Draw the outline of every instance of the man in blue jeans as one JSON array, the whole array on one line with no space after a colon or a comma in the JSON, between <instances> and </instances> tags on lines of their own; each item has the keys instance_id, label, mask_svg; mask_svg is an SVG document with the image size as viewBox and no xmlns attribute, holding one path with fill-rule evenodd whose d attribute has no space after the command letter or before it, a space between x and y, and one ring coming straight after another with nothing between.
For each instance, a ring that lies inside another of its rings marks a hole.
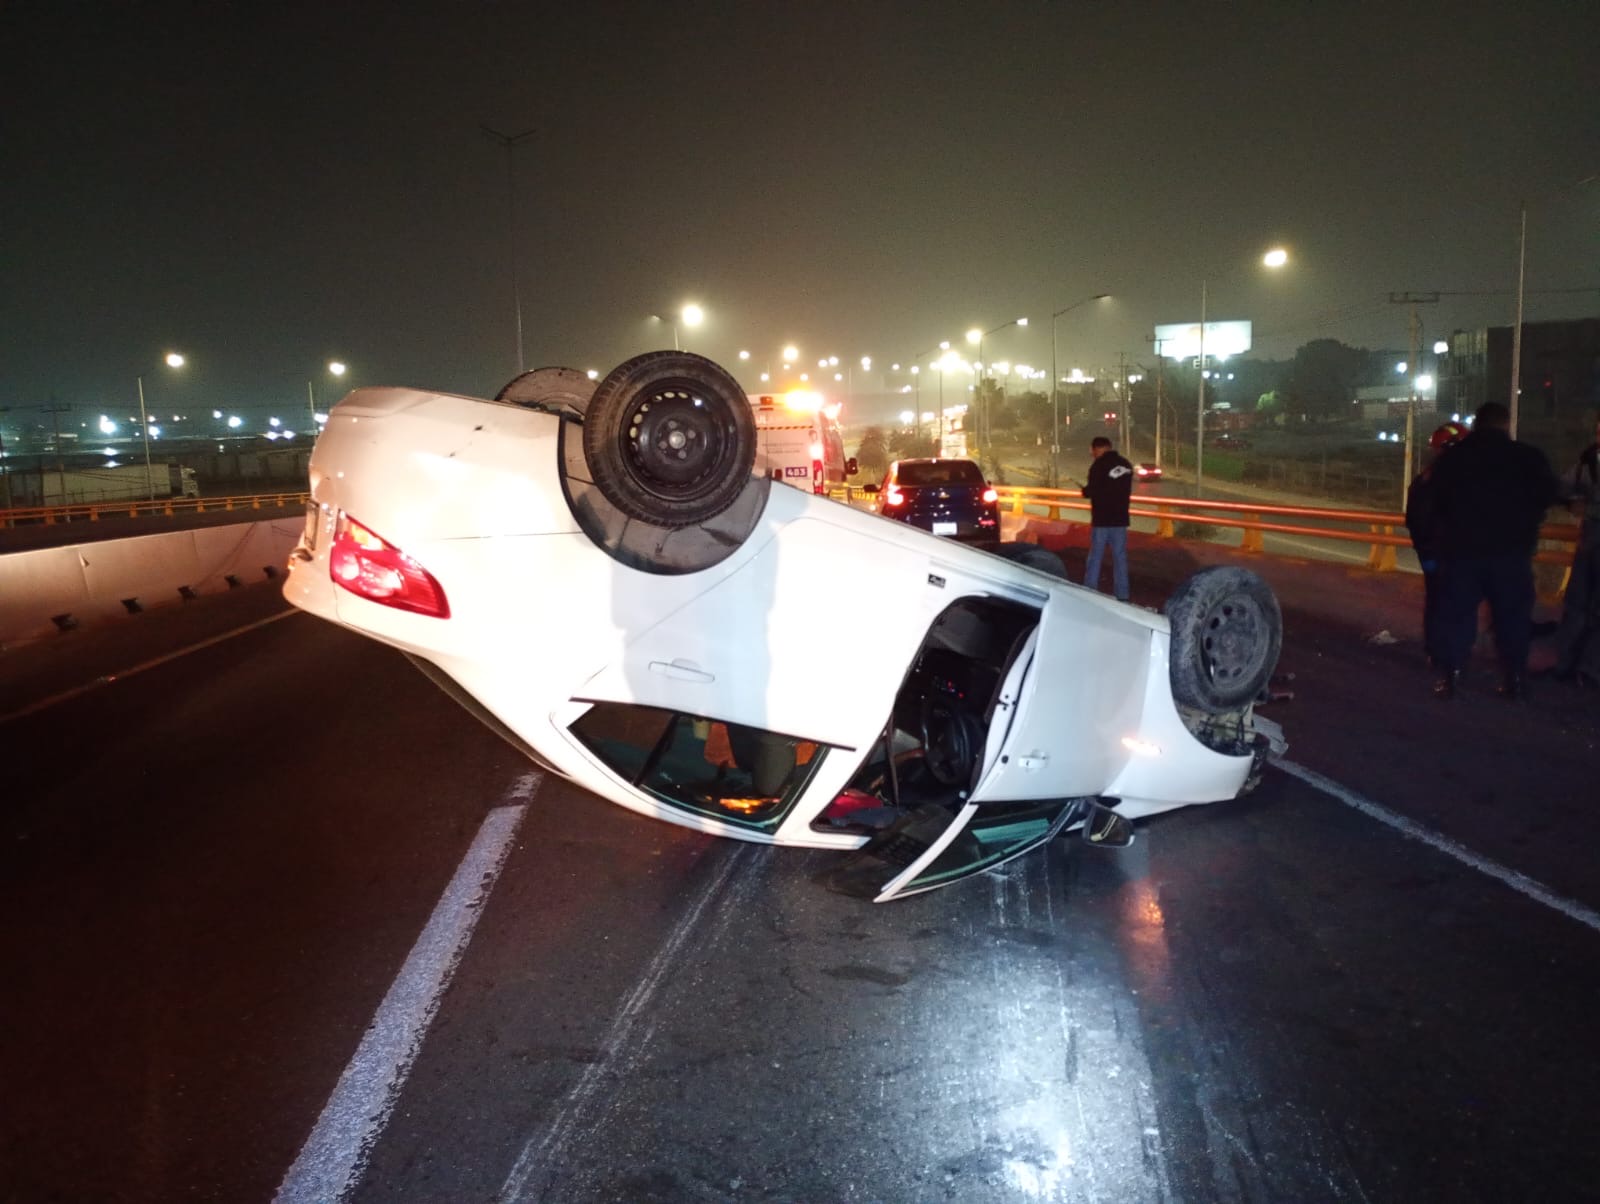
<instances>
[{"instance_id":1,"label":"man in blue jeans","mask_svg":"<svg viewBox=\"0 0 1600 1204\"><path fill-rule=\"evenodd\" d=\"M1091 539L1084 584L1098 590L1104 553L1109 548L1112 559L1114 596L1120 601L1128 602L1130 595L1127 558L1127 531L1129 524L1129 508L1134 476L1130 462L1116 452L1110 438L1099 436L1091 441L1092 463L1081 495L1091 500Z\"/></svg>"}]
</instances>

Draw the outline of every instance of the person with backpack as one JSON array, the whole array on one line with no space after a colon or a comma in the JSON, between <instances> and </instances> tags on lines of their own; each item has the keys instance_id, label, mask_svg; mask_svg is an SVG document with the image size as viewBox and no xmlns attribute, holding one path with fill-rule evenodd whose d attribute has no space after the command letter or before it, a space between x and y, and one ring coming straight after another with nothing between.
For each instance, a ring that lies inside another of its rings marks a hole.
<instances>
[{"instance_id":1,"label":"person with backpack","mask_svg":"<svg viewBox=\"0 0 1600 1204\"><path fill-rule=\"evenodd\" d=\"M1468 665L1478 632L1479 603L1489 601L1501 676L1497 693L1508 700L1524 700L1535 591L1532 562L1546 510L1563 501L1563 490L1542 451L1511 438L1509 408L1496 401L1479 406L1470 433L1435 464L1432 475L1434 513L1437 524L1441 568L1440 629L1443 657L1434 686L1435 697L1455 698L1461 672Z\"/></svg>"}]
</instances>

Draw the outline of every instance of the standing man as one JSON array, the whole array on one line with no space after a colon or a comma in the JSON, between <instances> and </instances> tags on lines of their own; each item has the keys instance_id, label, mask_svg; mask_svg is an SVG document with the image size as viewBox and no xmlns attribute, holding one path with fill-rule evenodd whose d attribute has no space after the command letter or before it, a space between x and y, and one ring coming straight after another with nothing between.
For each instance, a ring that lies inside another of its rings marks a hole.
<instances>
[{"instance_id":1,"label":"standing man","mask_svg":"<svg viewBox=\"0 0 1600 1204\"><path fill-rule=\"evenodd\" d=\"M1557 657L1553 672L1556 679L1600 686L1600 419L1596 422L1594 442L1584 450L1563 482L1570 497L1569 506L1578 512L1581 523L1564 597L1563 613L1555 638Z\"/></svg>"},{"instance_id":2,"label":"standing man","mask_svg":"<svg viewBox=\"0 0 1600 1204\"><path fill-rule=\"evenodd\" d=\"M1434 465L1432 476L1441 568L1440 628L1443 657L1433 691L1438 698L1453 698L1476 639L1478 607L1482 599L1489 601L1501 676L1499 695L1509 699L1523 699L1535 596L1532 561L1546 509L1562 500L1561 486L1542 451L1511 439L1509 410L1502 404L1490 402L1477 408L1472 431Z\"/></svg>"},{"instance_id":3,"label":"standing man","mask_svg":"<svg viewBox=\"0 0 1600 1204\"><path fill-rule=\"evenodd\" d=\"M1414 479L1408 488L1405 512L1406 527L1424 577L1423 644L1429 666L1438 670L1444 662L1439 621L1439 605L1442 592L1440 580L1437 522L1433 497L1433 471L1443 453L1462 439L1467 432L1465 426L1453 421L1439 426L1429 439L1432 460Z\"/></svg>"},{"instance_id":4,"label":"standing man","mask_svg":"<svg viewBox=\"0 0 1600 1204\"><path fill-rule=\"evenodd\" d=\"M1112 555L1114 597L1121 602L1129 601L1130 593L1127 559L1127 531L1129 524L1129 507L1134 477L1131 463L1116 452L1109 437L1097 436L1091 442L1092 463L1081 495L1091 500L1091 544L1086 567L1085 586L1098 590L1104 553L1109 548Z\"/></svg>"}]
</instances>

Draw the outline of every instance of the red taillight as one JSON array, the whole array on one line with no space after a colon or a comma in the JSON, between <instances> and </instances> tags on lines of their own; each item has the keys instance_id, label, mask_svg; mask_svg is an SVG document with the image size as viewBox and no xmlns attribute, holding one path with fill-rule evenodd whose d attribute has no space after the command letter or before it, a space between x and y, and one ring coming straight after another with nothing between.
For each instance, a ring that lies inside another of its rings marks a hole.
<instances>
[{"instance_id":1,"label":"red taillight","mask_svg":"<svg viewBox=\"0 0 1600 1204\"><path fill-rule=\"evenodd\" d=\"M330 575L335 583L359 596L383 605L434 617L449 618L449 605L436 579L411 558L347 515L340 515L329 557Z\"/></svg>"},{"instance_id":2,"label":"red taillight","mask_svg":"<svg viewBox=\"0 0 1600 1204\"><path fill-rule=\"evenodd\" d=\"M887 506L898 506L904 503L904 495L898 487L894 486L889 486L884 492L884 504Z\"/></svg>"},{"instance_id":3,"label":"red taillight","mask_svg":"<svg viewBox=\"0 0 1600 1204\"><path fill-rule=\"evenodd\" d=\"M998 492L992 487L987 487L982 495L982 500L985 504L998 502Z\"/></svg>"}]
</instances>

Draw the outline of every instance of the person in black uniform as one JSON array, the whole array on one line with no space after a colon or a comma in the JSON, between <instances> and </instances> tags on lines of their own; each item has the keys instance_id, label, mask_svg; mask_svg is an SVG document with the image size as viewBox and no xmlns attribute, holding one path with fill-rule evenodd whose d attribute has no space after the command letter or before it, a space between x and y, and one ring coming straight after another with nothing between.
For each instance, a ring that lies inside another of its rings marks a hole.
<instances>
[{"instance_id":1,"label":"person in black uniform","mask_svg":"<svg viewBox=\"0 0 1600 1204\"><path fill-rule=\"evenodd\" d=\"M1085 583L1089 588L1098 590L1103 558L1108 547L1112 557L1114 596L1120 601L1130 601L1130 592L1127 555L1127 531L1129 524L1129 508L1134 476L1131 463L1115 451L1110 438L1098 436L1091 441L1092 461L1082 495L1091 500L1091 544L1086 566Z\"/></svg>"},{"instance_id":2,"label":"person in black uniform","mask_svg":"<svg viewBox=\"0 0 1600 1204\"><path fill-rule=\"evenodd\" d=\"M1453 698L1476 639L1479 602L1489 601L1501 674L1499 693L1509 699L1523 698L1535 595L1531 562L1546 509L1564 500L1558 480L1542 451L1511 439L1509 410L1502 404L1490 402L1478 407L1471 432L1435 464L1431 477L1442 576L1440 606L1442 664L1433 690L1437 697Z\"/></svg>"},{"instance_id":3,"label":"person in black uniform","mask_svg":"<svg viewBox=\"0 0 1600 1204\"><path fill-rule=\"evenodd\" d=\"M1440 456L1464 437L1468 429L1454 420L1438 427L1429 439L1432 460L1414 479L1408 488L1405 512L1405 520L1412 545L1417 555L1424 579L1423 646L1430 666L1438 668L1444 660L1440 637L1439 604L1441 593L1437 524L1434 512L1432 474Z\"/></svg>"}]
</instances>

